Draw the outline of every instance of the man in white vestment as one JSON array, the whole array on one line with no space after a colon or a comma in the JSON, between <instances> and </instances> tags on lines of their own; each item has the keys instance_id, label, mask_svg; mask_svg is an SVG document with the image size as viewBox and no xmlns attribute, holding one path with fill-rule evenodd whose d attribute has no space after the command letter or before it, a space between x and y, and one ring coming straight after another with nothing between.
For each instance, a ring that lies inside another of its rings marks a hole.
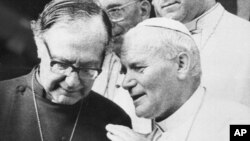
<instances>
[{"instance_id":1,"label":"man in white vestment","mask_svg":"<svg viewBox=\"0 0 250 141\"><path fill-rule=\"evenodd\" d=\"M148 135L142 135L137 133L125 126L110 124L106 126L107 136L111 141L202 141L229 141L229 127L233 124L250 124L250 109L245 105L227 100L223 100L216 97L210 97L211 94L216 95L221 92L211 93L210 88L201 83L201 67L199 50L187 28L180 22L165 18L151 18L140 23L125 34L124 39L124 43L121 49L117 54L120 56L122 64L122 71L125 75L123 83L123 87L128 90L134 102L137 116L154 120L155 129Z\"/></svg>"},{"instance_id":2,"label":"man in white vestment","mask_svg":"<svg viewBox=\"0 0 250 141\"><path fill-rule=\"evenodd\" d=\"M249 41L250 33L250 24L249 22L234 15L225 10L222 5L214 0L153 0L152 3L155 9L156 16L174 19L184 23L192 34L200 51L202 68L203 74L202 79L202 83L208 88L211 93L211 97L217 97L237 101L250 107L250 39Z\"/></svg>"}]
</instances>

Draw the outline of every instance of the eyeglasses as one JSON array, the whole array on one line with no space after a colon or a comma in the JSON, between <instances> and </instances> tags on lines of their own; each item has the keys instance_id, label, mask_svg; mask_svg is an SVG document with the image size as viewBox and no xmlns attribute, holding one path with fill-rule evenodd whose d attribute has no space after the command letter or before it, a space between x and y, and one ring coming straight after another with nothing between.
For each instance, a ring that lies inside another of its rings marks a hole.
<instances>
[{"instance_id":1,"label":"eyeglasses","mask_svg":"<svg viewBox=\"0 0 250 141\"><path fill-rule=\"evenodd\" d=\"M61 62L54 59L53 58L51 54L48 46L46 42L44 42L49 56L50 58L50 70L55 73L68 76L70 73L74 71L78 73L81 80L82 79L94 79L101 73L101 69L85 67L76 67L71 64L65 62Z\"/></svg>"},{"instance_id":2,"label":"eyeglasses","mask_svg":"<svg viewBox=\"0 0 250 141\"><path fill-rule=\"evenodd\" d=\"M126 7L131 5L139 1L132 1L130 2L129 2L121 6L112 8L107 10L106 11L107 14L112 22L118 22L124 20L125 14L126 14L125 11L126 13L125 9Z\"/></svg>"}]
</instances>

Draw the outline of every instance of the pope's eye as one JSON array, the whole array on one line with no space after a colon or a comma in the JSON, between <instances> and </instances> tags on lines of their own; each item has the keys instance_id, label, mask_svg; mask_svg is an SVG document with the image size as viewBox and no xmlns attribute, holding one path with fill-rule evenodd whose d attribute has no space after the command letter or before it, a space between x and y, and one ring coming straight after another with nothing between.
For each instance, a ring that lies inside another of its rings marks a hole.
<instances>
[{"instance_id":1,"label":"pope's eye","mask_svg":"<svg viewBox=\"0 0 250 141\"><path fill-rule=\"evenodd\" d=\"M142 73L143 73L146 67L144 66L135 66L132 68L135 72Z\"/></svg>"}]
</instances>

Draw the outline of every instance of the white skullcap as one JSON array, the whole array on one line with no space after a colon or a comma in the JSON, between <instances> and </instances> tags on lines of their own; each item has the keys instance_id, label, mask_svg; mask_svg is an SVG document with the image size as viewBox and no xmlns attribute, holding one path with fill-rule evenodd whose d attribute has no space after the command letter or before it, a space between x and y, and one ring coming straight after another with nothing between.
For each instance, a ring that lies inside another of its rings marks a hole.
<instances>
[{"instance_id":1,"label":"white skullcap","mask_svg":"<svg viewBox=\"0 0 250 141\"><path fill-rule=\"evenodd\" d=\"M137 25L138 27L142 26L155 27L164 28L177 31L185 34L191 36L191 34L184 24L183 24L178 21L177 21L170 19L162 17L157 17L159 18L152 18L145 20Z\"/></svg>"}]
</instances>

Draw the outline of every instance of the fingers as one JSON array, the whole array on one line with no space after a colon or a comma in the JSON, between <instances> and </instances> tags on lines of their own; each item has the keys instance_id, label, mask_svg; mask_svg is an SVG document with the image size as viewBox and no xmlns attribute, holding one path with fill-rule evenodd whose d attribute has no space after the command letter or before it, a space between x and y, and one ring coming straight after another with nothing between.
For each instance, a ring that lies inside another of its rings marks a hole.
<instances>
[{"instance_id":1,"label":"fingers","mask_svg":"<svg viewBox=\"0 0 250 141\"><path fill-rule=\"evenodd\" d=\"M145 141L147 140L146 136L133 131L133 130L127 127L121 125L117 125L109 124L106 126L107 133L107 137L112 141Z\"/></svg>"},{"instance_id":2,"label":"fingers","mask_svg":"<svg viewBox=\"0 0 250 141\"><path fill-rule=\"evenodd\" d=\"M124 141L118 136L114 135L109 132L107 132L107 136L109 140L114 141Z\"/></svg>"},{"instance_id":3,"label":"fingers","mask_svg":"<svg viewBox=\"0 0 250 141\"><path fill-rule=\"evenodd\" d=\"M121 137L126 137L130 135L132 131L130 128L120 125L117 125L109 124L106 126L106 130L112 134L113 135L115 135Z\"/></svg>"}]
</instances>

